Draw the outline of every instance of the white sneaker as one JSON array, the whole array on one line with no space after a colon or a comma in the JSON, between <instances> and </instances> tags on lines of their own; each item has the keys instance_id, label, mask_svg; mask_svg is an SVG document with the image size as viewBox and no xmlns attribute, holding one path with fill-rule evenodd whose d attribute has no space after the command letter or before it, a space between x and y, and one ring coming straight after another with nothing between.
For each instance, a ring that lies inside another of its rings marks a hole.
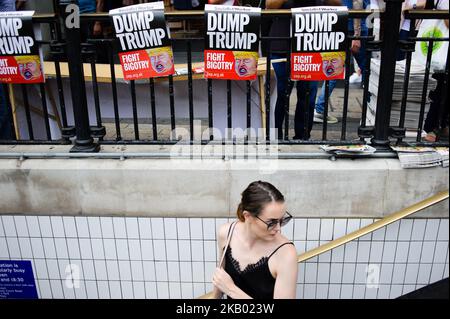
<instances>
[{"instance_id":1,"label":"white sneaker","mask_svg":"<svg viewBox=\"0 0 450 319\"><path fill-rule=\"evenodd\" d=\"M356 73L354 73L350 76L349 81L350 84L361 83L362 81L362 75L355 72Z\"/></svg>"},{"instance_id":2,"label":"white sneaker","mask_svg":"<svg viewBox=\"0 0 450 319\"><path fill-rule=\"evenodd\" d=\"M325 116L321 113L317 113L319 112L314 111L314 115L313 122L316 123L323 123L324 117ZM327 117L327 123L329 124L333 124L338 123L338 119L336 117L329 115Z\"/></svg>"}]
</instances>

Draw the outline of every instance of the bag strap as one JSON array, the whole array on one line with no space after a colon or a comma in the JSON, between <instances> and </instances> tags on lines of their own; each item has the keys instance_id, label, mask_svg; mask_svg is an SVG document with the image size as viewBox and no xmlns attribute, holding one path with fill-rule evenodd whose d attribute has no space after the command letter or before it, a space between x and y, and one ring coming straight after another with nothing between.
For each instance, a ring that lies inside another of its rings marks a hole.
<instances>
[{"instance_id":1,"label":"bag strap","mask_svg":"<svg viewBox=\"0 0 450 319\"><path fill-rule=\"evenodd\" d=\"M219 268L221 268L224 266L223 264L226 252L228 248L229 244L231 240L232 234L233 236L234 229L237 223L237 221L236 221L231 224L228 234L227 239L227 241L225 247L224 247L220 261L218 265Z\"/></svg>"}]
</instances>

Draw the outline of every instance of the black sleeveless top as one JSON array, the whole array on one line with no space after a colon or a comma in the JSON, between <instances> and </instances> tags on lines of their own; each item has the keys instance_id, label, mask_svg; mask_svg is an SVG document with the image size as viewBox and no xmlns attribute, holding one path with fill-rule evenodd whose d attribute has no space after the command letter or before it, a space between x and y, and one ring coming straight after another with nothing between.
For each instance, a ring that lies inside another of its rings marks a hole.
<instances>
[{"instance_id":1,"label":"black sleeveless top","mask_svg":"<svg viewBox=\"0 0 450 319\"><path fill-rule=\"evenodd\" d=\"M268 261L281 247L287 244L294 244L291 242L286 242L275 249L269 256L265 256L255 263L248 265L242 272L238 261L232 257L232 249L229 245L225 254L225 258L224 269L230 276L238 287L251 297L255 299L273 299L274 291L275 281L269 269ZM230 227L227 238L233 234L230 234L231 227ZM231 299L228 295L227 299Z\"/></svg>"}]
</instances>

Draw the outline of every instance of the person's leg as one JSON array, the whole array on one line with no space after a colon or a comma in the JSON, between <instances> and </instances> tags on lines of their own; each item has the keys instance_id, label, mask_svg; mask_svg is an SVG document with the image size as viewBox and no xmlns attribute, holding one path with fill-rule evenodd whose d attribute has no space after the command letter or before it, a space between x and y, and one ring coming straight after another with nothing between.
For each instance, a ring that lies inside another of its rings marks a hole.
<instances>
[{"instance_id":1,"label":"person's leg","mask_svg":"<svg viewBox=\"0 0 450 319\"><path fill-rule=\"evenodd\" d=\"M409 38L409 32L411 31L401 29L399 35L399 40L407 40L408 36ZM403 60L407 57L406 56L405 52L404 52L399 49L397 49L396 60L399 61Z\"/></svg>"},{"instance_id":2,"label":"person's leg","mask_svg":"<svg viewBox=\"0 0 450 319\"><path fill-rule=\"evenodd\" d=\"M360 83L361 81L360 69L357 66L357 62L355 65L355 55L350 51L349 51L351 55L349 61L350 64L346 67L346 72L350 72L349 81L349 83L352 84ZM353 25L349 25L348 34L348 35L355 36L354 32ZM352 68L353 65L353 73L350 73L351 72Z\"/></svg>"},{"instance_id":3,"label":"person's leg","mask_svg":"<svg viewBox=\"0 0 450 319\"><path fill-rule=\"evenodd\" d=\"M361 46L359 50L354 56L358 66L360 68L362 77L361 76L362 82L363 84L364 82L364 76L365 78L364 72L366 60L366 41L360 40ZM368 32L367 28L362 28L361 32L361 36L367 36Z\"/></svg>"},{"instance_id":4,"label":"person's leg","mask_svg":"<svg viewBox=\"0 0 450 319\"><path fill-rule=\"evenodd\" d=\"M317 102L315 106L315 111L318 113L322 114L324 113L325 105L325 81L324 81L322 86L320 94L317 100ZM335 80L330 80L329 83L329 93L328 97L330 97L336 85L337 81Z\"/></svg>"},{"instance_id":5,"label":"person's leg","mask_svg":"<svg viewBox=\"0 0 450 319\"><path fill-rule=\"evenodd\" d=\"M305 139L304 126L304 116L305 118L304 112L305 96L308 92L304 92L306 86L310 82L297 81L296 85L297 93L297 103L295 113L294 124L295 134L293 138L294 139Z\"/></svg>"},{"instance_id":6,"label":"person's leg","mask_svg":"<svg viewBox=\"0 0 450 319\"><path fill-rule=\"evenodd\" d=\"M310 89L309 109L308 129L308 138L310 137L310 133L312 129L313 125L314 112L316 97L317 97L318 83L317 81L311 81L309 85Z\"/></svg>"},{"instance_id":7,"label":"person's leg","mask_svg":"<svg viewBox=\"0 0 450 319\"><path fill-rule=\"evenodd\" d=\"M314 123L323 123L324 119L325 101L325 82L323 82L323 83L320 95L315 106L315 110L313 118ZM329 91L328 98L330 98L333 91L336 85L337 81L335 80L330 80L329 83ZM327 121L329 124L333 124L338 123L338 119L327 112L328 113L327 117Z\"/></svg>"},{"instance_id":8,"label":"person's leg","mask_svg":"<svg viewBox=\"0 0 450 319\"><path fill-rule=\"evenodd\" d=\"M436 134L439 128L439 113L441 105L441 101L444 78L441 74L434 74L434 76L437 80L437 84L435 89L429 92L429 97L431 102L430 107L425 119L424 126L424 131L432 134Z\"/></svg>"},{"instance_id":9,"label":"person's leg","mask_svg":"<svg viewBox=\"0 0 450 319\"><path fill-rule=\"evenodd\" d=\"M443 107L445 109L441 110L443 109L440 110L440 125L438 141L448 141L449 139L449 111L448 98L448 94L449 93L445 94L445 99L443 103L443 106L441 104L441 108Z\"/></svg>"},{"instance_id":10,"label":"person's leg","mask_svg":"<svg viewBox=\"0 0 450 319\"><path fill-rule=\"evenodd\" d=\"M294 139L309 139L313 124L315 102L317 91L318 82L314 81L297 81L297 104L295 114L295 134ZM308 107L308 119L307 121L308 129L305 135L305 106ZM305 100L309 95L308 102ZM304 105L307 102L308 105Z\"/></svg>"},{"instance_id":11,"label":"person's leg","mask_svg":"<svg viewBox=\"0 0 450 319\"><path fill-rule=\"evenodd\" d=\"M283 124L285 117L285 103L286 93L290 94L290 92L286 92L286 90L290 91L287 86L288 80L287 69L287 62L276 62L272 64L275 72L277 83L277 98L274 111L275 119L275 127L277 130L278 138L282 138L283 134L282 135ZM286 58L285 55L276 54L272 54L271 57L272 60Z\"/></svg>"},{"instance_id":12,"label":"person's leg","mask_svg":"<svg viewBox=\"0 0 450 319\"><path fill-rule=\"evenodd\" d=\"M7 105L6 96L7 92L5 92L4 88L5 84L0 84L0 140L8 140L13 138L11 125L10 118Z\"/></svg>"},{"instance_id":13,"label":"person's leg","mask_svg":"<svg viewBox=\"0 0 450 319\"><path fill-rule=\"evenodd\" d=\"M431 133L438 129L439 123L439 109L440 105L439 100L437 101L432 100L430 104L430 107L425 120L424 125L424 131L428 133Z\"/></svg>"}]
</instances>

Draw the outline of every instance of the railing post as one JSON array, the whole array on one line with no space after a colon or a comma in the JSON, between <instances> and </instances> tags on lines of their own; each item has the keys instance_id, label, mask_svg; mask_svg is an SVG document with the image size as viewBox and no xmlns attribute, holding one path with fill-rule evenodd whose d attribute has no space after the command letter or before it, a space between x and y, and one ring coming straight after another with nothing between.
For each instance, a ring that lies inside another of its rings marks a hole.
<instances>
[{"instance_id":1,"label":"railing post","mask_svg":"<svg viewBox=\"0 0 450 319\"><path fill-rule=\"evenodd\" d=\"M396 62L396 54L399 35L400 20L403 0L384 0L386 4L384 19L383 36L382 41L380 71L379 76L378 95L375 122L375 130L371 145L384 146L389 146L390 122L391 108Z\"/></svg>"},{"instance_id":2,"label":"railing post","mask_svg":"<svg viewBox=\"0 0 450 319\"><path fill-rule=\"evenodd\" d=\"M69 26L69 22L73 22L73 17L78 18L79 11L70 11L69 5L78 5L78 0L59 0L60 15L63 20L64 30L66 38L66 49L70 78L71 93L76 133L75 144L69 152L98 152L100 148L98 144L96 144L91 136L88 110L81 52L81 33L80 26L75 23Z\"/></svg>"}]
</instances>

